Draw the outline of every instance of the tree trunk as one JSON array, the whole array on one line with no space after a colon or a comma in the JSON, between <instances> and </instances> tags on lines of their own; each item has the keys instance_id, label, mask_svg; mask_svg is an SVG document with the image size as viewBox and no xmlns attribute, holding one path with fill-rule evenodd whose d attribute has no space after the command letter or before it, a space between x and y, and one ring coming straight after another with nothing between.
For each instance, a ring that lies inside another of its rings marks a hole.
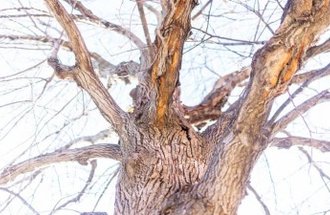
<instances>
[{"instance_id":1,"label":"tree trunk","mask_svg":"<svg viewBox=\"0 0 330 215\"><path fill-rule=\"evenodd\" d=\"M116 191L115 214L207 214L234 215L245 193L250 173L258 158L278 131L278 125L268 118L274 99L285 91L299 68L306 52L317 37L330 23L330 1L291 0L280 26L273 37L253 57L250 80L241 97L225 112L217 111L218 120L203 133L196 132L191 125L188 118L184 117L184 108L179 99L180 91L179 76L184 44L190 30L190 14L197 2L193 0L182 0L162 1L164 18L156 30L156 38L154 44L147 44L148 53L141 51L141 67L139 73L139 84L132 93L134 108L133 113L127 113L120 109L94 73L91 63L90 56L77 27L72 18L56 0L47 0L49 6L67 33L78 63L66 72L56 59L50 60L51 64L60 77L70 77L90 94L103 115L111 124L120 137L121 169ZM203 105L215 102L213 109L219 109L224 105L226 95L230 93L229 87L223 84L224 93L218 92L217 96L209 96L198 109L203 109ZM90 11L84 10L80 7L80 11L88 17L93 17ZM285 120L279 127L285 126L289 121L295 119L293 114L289 120ZM140 16L144 16L142 10Z\"/></svg>"},{"instance_id":2,"label":"tree trunk","mask_svg":"<svg viewBox=\"0 0 330 215\"><path fill-rule=\"evenodd\" d=\"M235 214L240 203L245 194L246 187L250 173L258 157L266 145L257 143L254 149L243 143L239 138L230 131L230 121L224 122L224 126L219 126L222 130L222 135L226 135L221 140L221 144L216 144L219 135L214 139L215 134L207 131L201 136L196 133L193 128L178 117L174 115L168 123L161 130L156 126L140 123L129 139L130 143L136 146L133 152L127 154L121 164L121 170L118 180L116 195L115 214ZM238 155L242 159L237 159Z\"/></svg>"},{"instance_id":3,"label":"tree trunk","mask_svg":"<svg viewBox=\"0 0 330 215\"><path fill-rule=\"evenodd\" d=\"M180 192L185 189L189 189L201 179L205 172L207 164L206 154L208 151L207 143L193 132L191 127L185 124L174 116L174 120L161 130L155 126L145 125L140 125L130 140L136 144L135 152L128 154L126 160L122 161L120 174L117 187L115 207L116 214L159 214L166 205L168 199L176 193Z\"/></svg>"}]
</instances>

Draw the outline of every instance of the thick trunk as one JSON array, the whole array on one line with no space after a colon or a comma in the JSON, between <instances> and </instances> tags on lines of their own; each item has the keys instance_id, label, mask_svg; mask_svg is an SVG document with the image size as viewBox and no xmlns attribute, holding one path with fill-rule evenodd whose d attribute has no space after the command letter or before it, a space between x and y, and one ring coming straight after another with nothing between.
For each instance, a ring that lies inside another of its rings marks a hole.
<instances>
[{"instance_id":1,"label":"thick trunk","mask_svg":"<svg viewBox=\"0 0 330 215\"><path fill-rule=\"evenodd\" d=\"M69 37L76 60L76 66L65 69L54 55L49 61L60 78L71 78L89 93L103 115L111 124L121 139L120 153L123 157L121 159L121 172L118 180L115 207L115 214L209 214L234 215L244 194L250 173L259 156L268 144L268 138L277 133L267 121L274 99L285 91L300 66L305 53L314 40L330 23L330 1L290 1L286 9L287 15L283 17L282 23L271 39L255 54L251 67L251 78L242 96L223 114L221 108L232 88L229 84L219 89L219 96L208 96L197 109L213 103L217 110L213 113L207 109L203 115L218 118L214 126L209 127L204 134L197 133L183 117L185 113L179 98L179 78L184 44L190 30L190 17L192 9L197 4L197 0L182 0L162 1L164 16L160 25L156 30L156 39L147 56L142 56L138 87L131 93L134 103L134 111L131 115L121 110L99 80L93 70L89 53L74 21L57 0L45 0ZM142 2L137 1L140 11ZM194 119L201 120L195 114ZM147 37L148 45L151 40ZM91 17L90 12L86 16Z\"/></svg>"},{"instance_id":2,"label":"thick trunk","mask_svg":"<svg viewBox=\"0 0 330 215\"><path fill-rule=\"evenodd\" d=\"M192 128L174 116L172 121L161 130L154 126L149 125L141 126L131 136L130 143L134 142L135 148L134 152L127 154L121 165L121 172L118 180L115 207L115 214L235 214L239 204L244 195L250 172L262 149L258 147L254 150L241 143L240 139L226 129L226 136L219 145L206 136L204 137L194 132ZM237 161L237 156L244 156ZM237 165L232 165L235 161ZM224 197L219 200L219 196Z\"/></svg>"},{"instance_id":3,"label":"thick trunk","mask_svg":"<svg viewBox=\"0 0 330 215\"><path fill-rule=\"evenodd\" d=\"M166 126L166 128L159 130L154 127L148 127L139 130L131 141L135 141L136 145L136 149L134 153L127 155L127 159L122 162L120 175L118 180L116 196L115 209L115 214L159 214L166 205L166 202L169 197L183 189L188 189L198 182L205 173L207 162L205 159L207 149L204 140L191 131L192 128L177 122Z\"/></svg>"}]
</instances>

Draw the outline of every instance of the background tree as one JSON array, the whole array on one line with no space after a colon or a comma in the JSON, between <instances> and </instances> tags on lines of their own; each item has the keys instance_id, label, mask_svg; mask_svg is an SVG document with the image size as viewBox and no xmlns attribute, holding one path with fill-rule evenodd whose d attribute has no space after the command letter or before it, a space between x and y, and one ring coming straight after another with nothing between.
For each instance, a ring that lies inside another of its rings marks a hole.
<instances>
[{"instance_id":1,"label":"background tree","mask_svg":"<svg viewBox=\"0 0 330 215\"><path fill-rule=\"evenodd\" d=\"M239 206L248 190L260 204L265 214L280 213L275 201L279 201L271 171L269 178L274 187L272 197L265 203L267 191L262 198L257 189L262 189L260 177L255 178L256 190L250 183L251 173L259 159L269 165L266 153L278 154L275 164L282 164L283 172L288 165L280 162L286 152L270 148L291 148L308 160L308 167L317 173L322 183L317 200L326 204L313 208L312 212L328 212L329 178L326 168L330 163L315 163L312 158L330 150L328 121L321 127L313 126L313 119L305 117L305 113L315 106L330 99L330 94L327 81L330 70L326 55L330 48L328 28L330 21L330 4L328 0L256 1L212 1L180 0L103 2L66 0L22 1L9 1L1 6L1 49L3 72L1 76L1 147L5 149L2 158L2 170L0 174L1 212L25 210L35 214L88 211L97 210L100 200L109 205L112 180L118 173L114 209L116 214L236 214ZM45 188L52 197L46 204L53 204L48 209L44 209ZM118 161L118 170L113 168L109 159ZM78 204L84 199L95 204ZM251 214L241 206L240 213ZM56 185L56 193L48 184ZM68 193L70 189L76 190L73 194ZM303 210L296 205L295 211Z\"/></svg>"}]
</instances>

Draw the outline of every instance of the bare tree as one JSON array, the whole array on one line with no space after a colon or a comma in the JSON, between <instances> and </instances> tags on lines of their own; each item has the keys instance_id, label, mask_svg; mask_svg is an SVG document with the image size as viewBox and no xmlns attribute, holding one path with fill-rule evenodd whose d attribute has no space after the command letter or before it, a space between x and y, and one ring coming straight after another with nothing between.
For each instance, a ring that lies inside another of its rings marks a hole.
<instances>
[{"instance_id":1,"label":"bare tree","mask_svg":"<svg viewBox=\"0 0 330 215\"><path fill-rule=\"evenodd\" d=\"M46 177L48 168L54 164L73 161L90 169L77 195L62 198L48 213L54 213L83 198L93 187L100 158L119 161L119 171L112 171L101 184L106 188L118 172L115 201L115 214L235 214L248 189L264 209L265 214L270 214L270 210L256 190L250 183L250 175L256 163L268 147L289 148L298 145L301 153L319 174L327 188L330 178L304 147L311 147L326 153L330 151L330 142L312 135L293 135L287 128L295 119L302 117L304 126L311 130L303 115L316 105L330 100L329 88L319 86L312 96L300 98L308 87L330 74L330 63L319 69L306 70L307 65L330 50L328 29L330 22L330 2L326 0L255 1L247 3L243 1L221 1L173 0L121 2L120 13L124 11L129 14L130 23L116 24L110 21L111 17L98 15L87 7L89 1L63 0L26 1L21 0L1 9L1 19L5 20L1 26L1 43L4 50L14 50L16 62L7 62L13 67L26 66L33 58L35 64L18 72L7 72L0 80L5 85L1 91L4 102L0 104L5 117L0 139L5 141L12 132L33 129L34 135L16 146L21 153L14 153L15 161L5 163L0 175L0 191L7 193L8 197L0 210L4 211L15 197L32 213L41 213L21 195L27 187L37 186L36 179ZM206 80L207 93L199 94L197 86L193 88L194 95L204 95L200 102L192 105L185 104L181 98L189 89L194 67L199 61L198 72L208 74L203 76L204 80L212 76L213 88ZM101 47L108 49L108 44L98 43L97 48L88 40L94 34L120 35L121 40L114 42L124 51L107 57ZM83 125L92 127L98 122L110 127L92 135L80 136L79 129ZM110 93L119 80L130 88L128 95ZM221 28L241 21L242 30L234 28L227 36ZM232 65L221 65L220 60L227 57L236 59ZM119 97L127 96L126 101L132 101L127 111ZM20 128L20 122L27 120L32 128ZM89 121L99 113L105 121ZM208 54L196 56L192 52L197 49ZM66 131L77 132L74 138L66 136ZM113 139L117 134L118 143L103 143ZM39 53L25 59L26 53ZM16 93L22 98L12 97ZM247 20L251 24L243 26ZM234 65L241 61L242 66ZM52 143L62 142L61 146Z\"/></svg>"}]
</instances>

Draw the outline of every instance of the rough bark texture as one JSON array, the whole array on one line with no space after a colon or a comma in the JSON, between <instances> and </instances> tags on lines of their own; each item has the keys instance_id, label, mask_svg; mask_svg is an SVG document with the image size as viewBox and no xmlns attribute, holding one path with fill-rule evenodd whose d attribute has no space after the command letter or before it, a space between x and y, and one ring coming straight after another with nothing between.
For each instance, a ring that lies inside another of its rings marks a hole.
<instances>
[{"instance_id":1,"label":"rough bark texture","mask_svg":"<svg viewBox=\"0 0 330 215\"><path fill-rule=\"evenodd\" d=\"M268 120L270 111L275 98L284 92L292 81L299 81L300 76L294 76L301 65L302 60L312 56L320 50L317 46L309 49L318 36L330 24L330 1L293 0L288 4L280 26L273 37L254 56L251 67L224 77L216 83L213 90L199 105L192 107L183 106L180 102L179 74L181 66L183 47L190 30L191 13L197 2L193 0L182 0L162 1L162 21L157 29L157 35L153 44L148 38L148 52L139 69L139 85L131 93L135 104L133 113L127 113L120 109L94 72L91 62L91 56L73 19L57 0L44 0L69 37L70 46L76 57L76 65L69 68L61 65L54 55L48 61L60 78L71 78L90 95L106 120L113 126L120 138L120 148L107 149L111 157L120 161L121 167L116 190L115 214L206 214L235 215L245 193L251 171L262 152L273 141L273 145L294 144L297 139L273 139L277 133L299 114L290 113L281 121ZM250 74L249 82L241 97L225 111L221 110L233 88L244 80ZM323 100L330 100L329 92L325 91L317 97L300 106L300 111L305 111L311 106ZM206 119L217 120L201 134L191 126ZM94 15L80 4L75 4L81 12L91 19L96 19ZM325 141L317 144L327 150ZM142 2L137 2L141 12L143 8ZM325 42L322 48L326 48L329 42ZM149 38L146 27L145 36ZM91 157L98 157L95 152ZM140 19L145 23L145 17ZM144 12L139 14L144 17Z\"/></svg>"},{"instance_id":2,"label":"rough bark texture","mask_svg":"<svg viewBox=\"0 0 330 215\"><path fill-rule=\"evenodd\" d=\"M250 68L246 68L233 78L229 76L217 83L213 90L198 107L184 107L179 103L179 73L181 65L183 46L190 29L191 12L197 2L193 0L163 1L163 19L157 30L156 40L151 48L148 29L143 27L148 43L148 59L141 69L140 84L131 94L134 100L134 112L127 116L119 108L98 81L90 64L88 52L72 20L60 6L55 4L56 0L47 0L48 4L58 20L69 35L76 35L70 37L72 48L77 58L77 64L73 79L90 94L105 117L112 123L121 138L121 151L123 155L116 193L115 214L215 214L234 215L245 193L250 173L258 158L275 134L267 120L274 98L284 92L299 67L308 49L319 33L329 25L329 1L291 1L287 4L281 25L266 45L255 54L251 69L251 78L241 99L222 115L220 110L231 90L250 73ZM200 122L199 117L214 119L218 118L217 122L202 134L197 133L190 124ZM146 23L141 2L137 2L142 22Z\"/></svg>"}]
</instances>

